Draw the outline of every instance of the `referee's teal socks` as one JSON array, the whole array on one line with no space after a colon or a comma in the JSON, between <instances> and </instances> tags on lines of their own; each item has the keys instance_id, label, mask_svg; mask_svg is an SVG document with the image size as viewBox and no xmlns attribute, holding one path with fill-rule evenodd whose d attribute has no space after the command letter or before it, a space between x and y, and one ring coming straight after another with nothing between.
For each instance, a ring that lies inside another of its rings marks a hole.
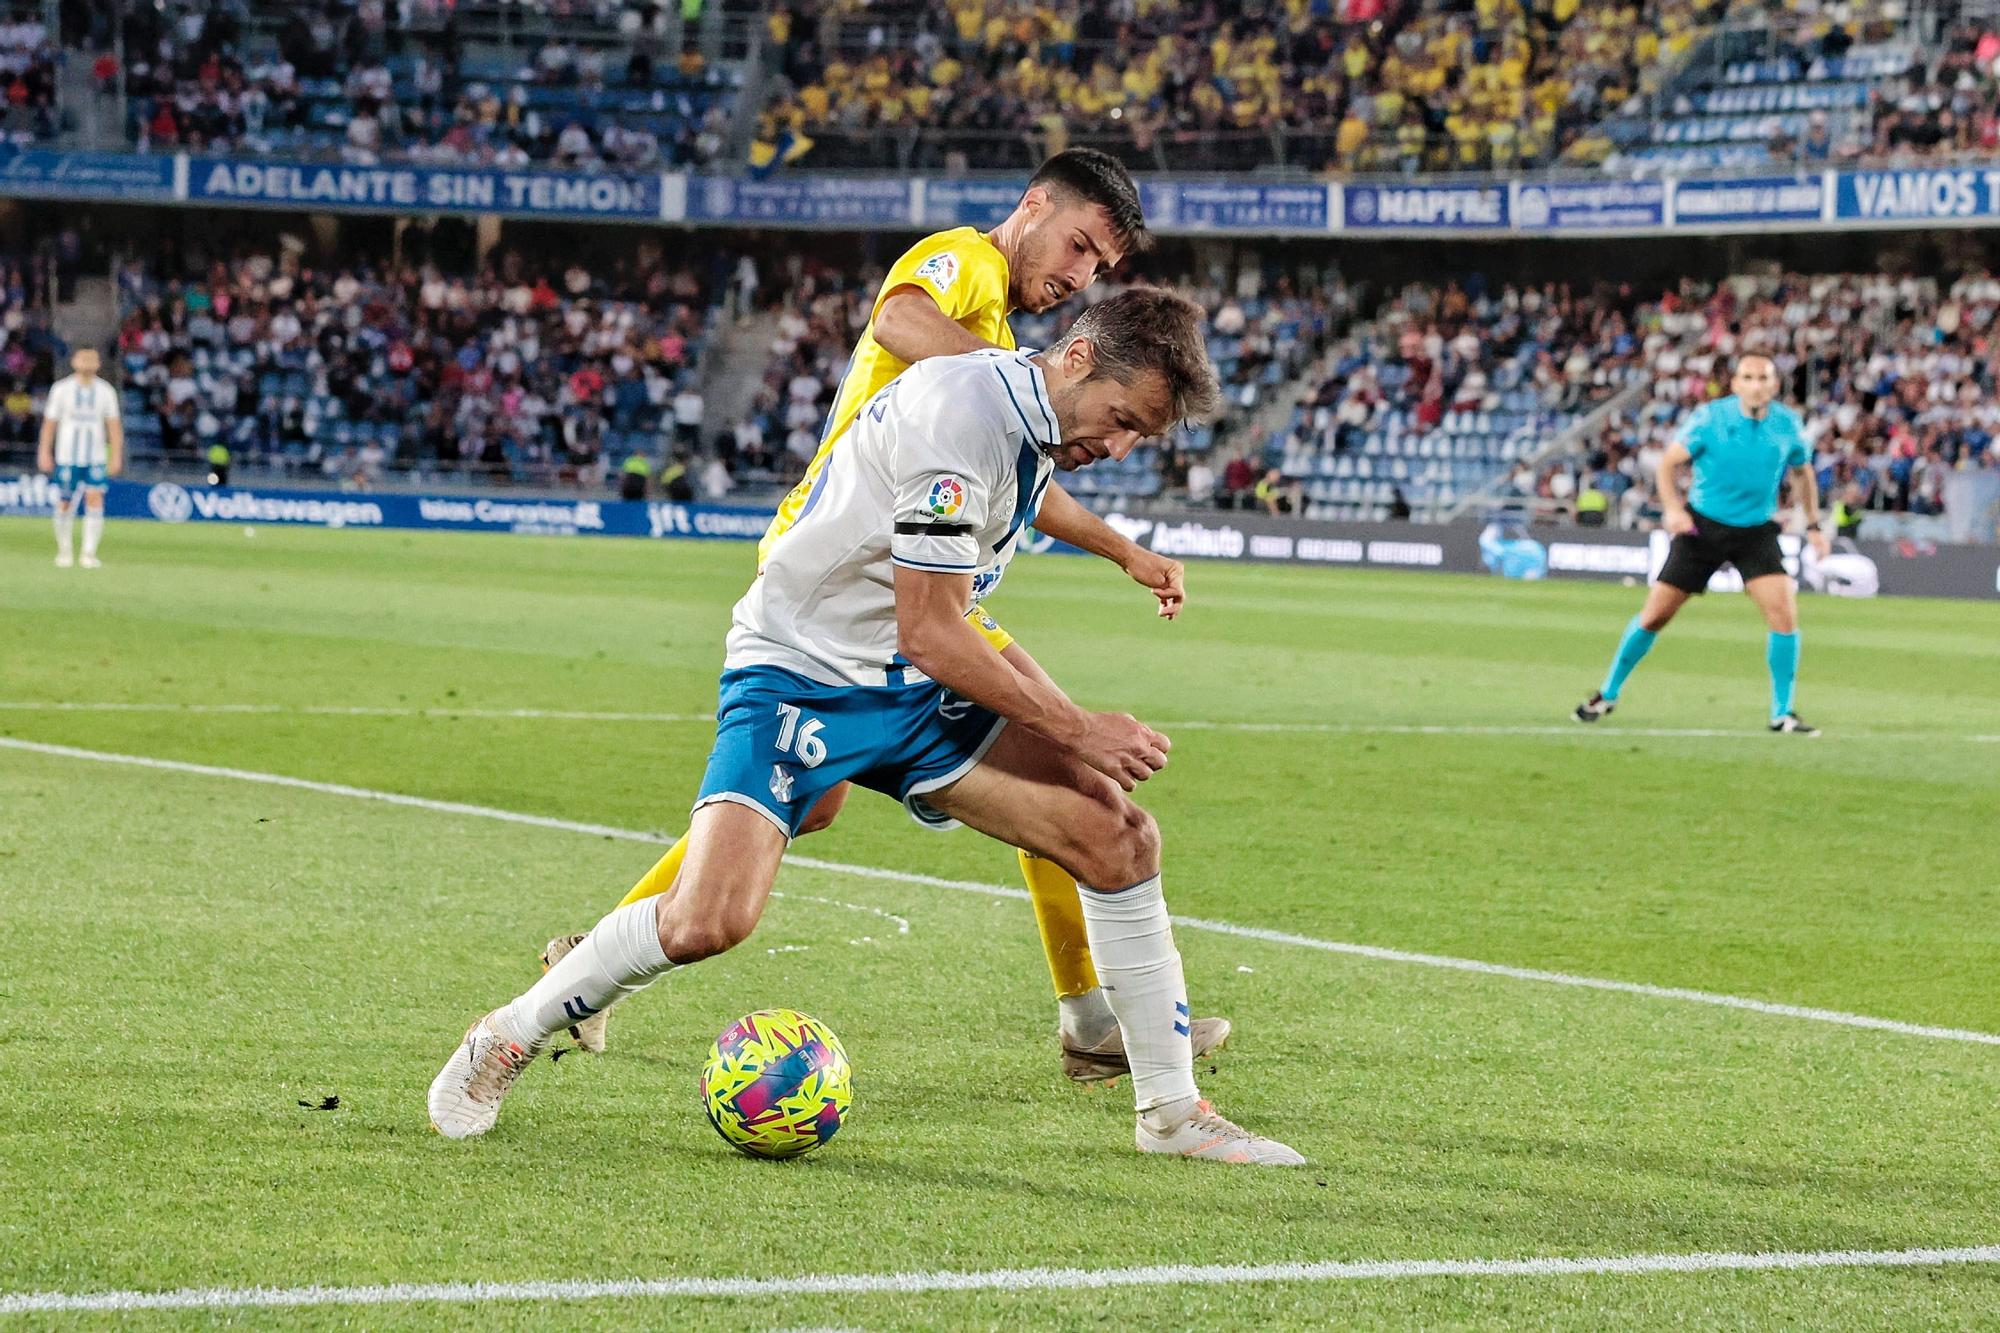
<instances>
[{"instance_id":1,"label":"referee's teal socks","mask_svg":"<svg viewBox=\"0 0 2000 1333\"><path fill-rule=\"evenodd\" d=\"M1625 680L1649 651L1657 638L1657 634L1642 627L1639 617L1635 615L1628 623L1621 638L1609 672L1599 693L1606 701L1616 701Z\"/></svg>"},{"instance_id":2,"label":"referee's teal socks","mask_svg":"<svg viewBox=\"0 0 2000 1333\"><path fill-rule=\"evenodd\" d=\"M1791 633L1769 632L1767 640L1767 663L1771 677L1772 693L1772 720L1779 719L1792 711L1795 684L1800 648L1800 635L1795 631Z\"/></svg>"}]
</instances>

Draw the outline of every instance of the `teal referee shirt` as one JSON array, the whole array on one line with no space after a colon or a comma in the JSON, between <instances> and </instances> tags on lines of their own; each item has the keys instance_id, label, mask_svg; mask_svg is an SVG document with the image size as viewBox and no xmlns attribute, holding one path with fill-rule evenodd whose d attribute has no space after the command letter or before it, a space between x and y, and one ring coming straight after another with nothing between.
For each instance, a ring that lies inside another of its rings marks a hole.
<instances>
[{"instance_id":1,"label":"teal referee shirt","mask_svg":"<svg viewBox=\"0 0 2000 1333\"><path fill-rule=\"evenodd\" d=\"M1781 483L1786 469L1807 464L1812 457L1798 412L1774 400L1761 420L1749 417L1734 394L1702 404L1684 420L1675 437L1691 453L1693 481L1689 497L1689 507L1716 522L1736 527L1755 527L1770 520L1775 511Z\"/></svg>"}]
</instances>

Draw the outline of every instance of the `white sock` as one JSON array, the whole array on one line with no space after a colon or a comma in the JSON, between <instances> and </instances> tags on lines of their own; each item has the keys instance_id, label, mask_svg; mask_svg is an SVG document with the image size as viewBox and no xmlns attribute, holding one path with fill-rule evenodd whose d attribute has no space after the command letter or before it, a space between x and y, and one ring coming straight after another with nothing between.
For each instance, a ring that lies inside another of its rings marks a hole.
<instances>
[{"instance_id":1,"label":"white sock","mask_svg":"<svg viewBox=\"0 0 2000 1333\"><path fill-rule=\"evenodd\" d=\"M72 527L75 513L70 507L59 505L54 514L54 525L59 555L68 556L72 553Z\"/></svg>"},{"instance_id":2,"label":"white sock","mask_svg":"<svg viewBox=\"0 0 2000 1333\"><path fill-rule=\"evenodd\" d=\"M1149 1124L1164 1129L1191 1114L1199 1095L1193 1078L1189 1012L1180 957L1175 948L1159 876L1117 893L1079 887L1086 933L1104 995L1120 1026L1132 1072L1136 1107Z\"/></svg>"},{"instance_id":3,"label":"white sock","mask_svg":"<svg viewBox=\"0 0 2000 1333\"><path fill-rule=\"evenodd\" d=\"M1078 995L1059 997L1059 1030L1062 1037L1071 1044L1083 1049L1094 1048L1111 1036L1118 1026L1118 1021L1109 1004L1103 989L1100 985Z\"/></svg>"},{"instance_id":4,"label":"white sock","mask_svg":"<svg viewBox=\"0 0 2000 1333\"><path fill-rule=\"evenodd\" d=\"M649 898L615 909L594 927L585 940L552 966L530 989L500 1011L500 1021L513 1037L533 1046L645 986L671 968L660 943L656 921L657 901Z\"/></svg>"},{"instance_id":5,"label":"white sock","mask_svg":"<svg viewBox=\"0 0 2000 1333\"><path fill-rule=\"evenodd\" d=\"M86 558L94 558L98 549L105 520L102 512L86 511L83 524L82 554Z\"/></svg>"}]
</instances>

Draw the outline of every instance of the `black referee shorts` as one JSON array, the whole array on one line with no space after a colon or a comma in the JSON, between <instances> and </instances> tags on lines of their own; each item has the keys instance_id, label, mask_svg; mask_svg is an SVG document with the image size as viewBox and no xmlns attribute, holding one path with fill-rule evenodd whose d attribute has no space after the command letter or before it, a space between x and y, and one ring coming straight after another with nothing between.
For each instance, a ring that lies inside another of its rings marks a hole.
<instances>
[{"instance_id":1,"label":"black referee shorts","mask_svg":"<svg viewBox=\"0 0 2000 1333\"><path fill-rule=\"evenodd\" d=\"M1725 564L1733 565L1745 581L1772 574L1785 574L1778 523L1768 522L1750 527L1739 527L1720 523L1691 510L1696 529L1690 534L1675 535L1657 581L1695 595L1705 591L1712 576Z\"/></svg>"}]
</instances>

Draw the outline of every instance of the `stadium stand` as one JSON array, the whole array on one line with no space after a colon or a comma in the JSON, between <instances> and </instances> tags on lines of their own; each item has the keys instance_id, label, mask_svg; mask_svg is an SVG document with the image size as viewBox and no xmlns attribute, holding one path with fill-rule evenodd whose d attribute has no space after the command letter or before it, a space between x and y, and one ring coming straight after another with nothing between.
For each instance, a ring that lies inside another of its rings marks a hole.
<instances>
[{"instance_id":1,"label":"stadium stand","mask_svg":"<svg viewBox=\"0 0 2000 1333\"><path fill-rule=\"evenodd\" d=\"M1213 472L1217 442L1246 427L1255 411L1290 382L1349 316L1352 291L1337 282L1301 295L1283 280L1267 296L1256 282L1231 291L1183 277L1175 285L1203 304L1211 319L1209 349L1224 387L1225 412L1218 422L1180 425L1162 442L1145 445L1121 462L1103 462L1065 481L1077 495L1111 501L1188 498L1190 471L1205 462ZM881 271L842 272L812 264L783 297L777 332L761 387L735 431L734 444L749 463L785 476L796 475L815 452L850 350L868 318ZM1016 315L1012 322L1019 346L1035 349L1056 341L1086 306L1121 289L1115 282L1092 289L1085 300L1045 316ZM1205 488L1193 498L1205 503L1214 492Z\"/></svg>"},{"instance_id":2,"label":"stadium stand","mask_svg":"<svg viewBox=\"0 0 2000 1333\"><path fill-rule=\"evenodd\" d=\"M1836 21L1834 11L1751 13L1699 43L1640 114L1614 115L1571 151L1572 160L1605 159L1612 168L1691 170L1821 164L1892 157L1904 136L1890 126L1925 102L1927 115L1940 111L1923 92L1922 45L1915 27L1903 20L1900 6L1866 4L1844 8L1845 20Z\"/></svg>"},{"instance_id":3,"label":"stadium stand","mask_svg":"<svg viewBox=\"0 0 2000 1333\"><path fill-rule=\"evenodd\" d=\"M81 26L102 86L125 88L128 138L142 148L584 170L727 165L748 137L755 167L1023 170L1070 143L1103 147L1137 170L1428 173L1598 166L1621 172L1910 161L2000 147L2000 101L1992 71L2000 40L1987 20L1908 14L1900 0L1830 6L1738 0L1259 0L1223 11L1177 4L1107 6L986 0L718 4L714 41L673 7L642 0L403 0L324 0L312 5L167 0L120 10L127 66L118 71L101 17ZM55 75L38 18L13 23L7 133L18 141L56 134ZM738 108L751 28L762 32L761 107Z\"/></svg>"},{"instance_id":4,"label":"stadium stand","mask_svg":"<svg viewBox=\"0 0 2000 1333\"><path fill-rule=\"evenodd\" d=\"M484 41L468 35L472 9L415 3L409 25L391 24L384 4L262 5L247 13L197 0L134 8L125 18L128 136L141 149L238 151L332 157L365 165L389 158L519 168L537 163L573 171L654 169L707 163L722 151L740 72L734 63L711 66L693 44L670 55L651 20L623 23L619 6L505 6Z\"/></svg>"},{"instance_id":5,"label":"stadium stand","mask_svg":"<svg viewBox=\"0 0 2000 1333\"><path fill-rule=\"evenodd\" d=\"M1573 510L1576 498L1592 488L1607 496L1612 521L1627 528L1650 525L1659 513L1651 476L1675 423L1700 401L1727 391L1728 359L1737 352L1760 351L1774 356L1785 384L1784 398L1804 411L1822 495L1849 531L1867 510L1932 515L1943 512L1942 477L1951 468L1988 466L1999 460L2000 408L1995 406L1992 356L1996 317L2000 317L2000 279L1982 270L1944 285L1934 279L1866 274L1739 276L1706 291L1691 287L1662 301L1661 327L1673 337L1651 360L1649 393L1641 407L1615 415L1594 439L1519 479L1516 494Z\"/></svg>"},{"instance_id":6,"label":"stadium stand","mask_svg":"<svg viewBox=\"0 0 2000 1333\"><path fill-rule=\"evenodd\" d=\"M1178 282L1209 309L1211 354L1225 382L1225 414L1072 479L1075 491L1096 505L1211 504L1340 519L1439 518L1480 497L1568 518L1585 492L1601 492L1608 521L1630 529L1657 519L1651 472L1675 422L1703 399L1725 391L1729 357L1744 350L1773 353L1816 441L1822 490L1852 524L1864 510L1939 514L1944 471L2000 459L1990 344L2000 312L2000 279L1981 271L1949 284L1865 275L1741 277L1643 300L1629 289L1412 284L1379 296L1341 282ZM700 361L724 315L712 279L658 257L606 270L535 267L511 252L475 275L360 265L317 270L288 255L249 255L189 277L126 273L119 339L134 460L193 460L218 442L249 466L367 486L394 472L423 478L602 489L630 454L707 471L710 492L788 483L811 456L880 272L801 261L765 292L778 306L762 382L742 415L712 435L675 417L676 398L700 391ZM1553 458L1541 451L1630 386L1645 384L1643 397ZM1068 327L1065 316L1016 318L1022 346L1047 345ZM10 270L9 320L41 290L17 265ZM36 352L9 341L5 368L12 384Z\"/></svg>"},{"instance_id":7,"label":"stadium stand","mask_svg":"<svg viewBox=\"0 0 2000 1333\"><path fill-rule=\"evenodd\" d=\"M0 254L0 450L19 456L31 456L39 432L42 395L66 349L49 330L48 321L53 272L46 254Z\"/></svg>"},{"instance_id":8,"label":"stadium stand","mask_svg":"<svg viewBox=\"0 0 2000 1333\"><path fill-rule=\"evenodd\" d=\"M908 3L859 8L834 2L779 12L770 35L784 82L765 116L763 138L813 146L793 153L816 166L899 168L977 165L1023 167L1072 142L1103 148L1140 170L1239 170L1270 166L1362 171L1483 170L1550 163L1580 140L1599 117L1659 92L1664 71L1720 16L1721 0L1479 0L1470 6L1437 0L1302 0L1231 7L1024 5L958 0L941 11Z\"/></svg>"},{"instance_id":9,"label":"stadium stand","mask_svg":"<svg viewBox=\"0 0 2000 1333\"><path fill-rule=\"evenodd\" d=\"M447 275L432 268L348 267L318 270L284 253L248 255L189 276L157 277L137 267L120 279L126 310L118 337L133 458L192 459L219 443L249 465L368 486L390 469L434 478L598 487L634 451L661 460L672 446L671 399L692 380L716 314L700 273L655 253L632 264L591 268L579 262L538 267L511 253L474 275Z\"/></svg>"},{"instance_id":10,"label":"stadium stand","mask_svg":"<svg viewBox=\"0 0 2000 1333\"><path fill-rule=\"evenodd\" d=\"M14 4L0 7L0 99L0 138L15 146L53 139L61 129L57 106L57 48L46 24L42 6Z\"/></svg>"},{"instance_id":11,"label":"stadium stand","mask_svg":"<svg viewBox=\"0 0 2000 1333\"><path fill-rule=\"evenodd\" d=\"M1471 293L1452 283L1444 287L1411 285L1384 301L1368 323L1339 341L1317 366L1318 384L1300 400L1280 445L1278 468L1298 486L1306 516L1321 518L1439 517L1624 387L1665 340L1647 308L1625 293L1580 293L1552 285Z\"/></svg>"},{"instance_id":12,"label":"stadium stand","mask_svg":"<svg viewBox=\"0 0 2000 1333\"><path fill-rule=\"evenodd\" d=\"M1140 5L1133 10L964 0L941 9L906 3L859 7L830 1L774 10L769 45L780 78L758 133L779 159L834 169L1022 168L1071 143L1102 147L1136 170L1189 171L1271 168L1408 174L1600 165L1617 172L1907 162L2000 148L2000 98L1993 72L2000 39L1990 18L1945 19L1951 10L1912 13L1898 0L1830 6L1714 0L1511 0L1250 4L1223 16L1185 5Z\"/></svg>"}]
</instances>

